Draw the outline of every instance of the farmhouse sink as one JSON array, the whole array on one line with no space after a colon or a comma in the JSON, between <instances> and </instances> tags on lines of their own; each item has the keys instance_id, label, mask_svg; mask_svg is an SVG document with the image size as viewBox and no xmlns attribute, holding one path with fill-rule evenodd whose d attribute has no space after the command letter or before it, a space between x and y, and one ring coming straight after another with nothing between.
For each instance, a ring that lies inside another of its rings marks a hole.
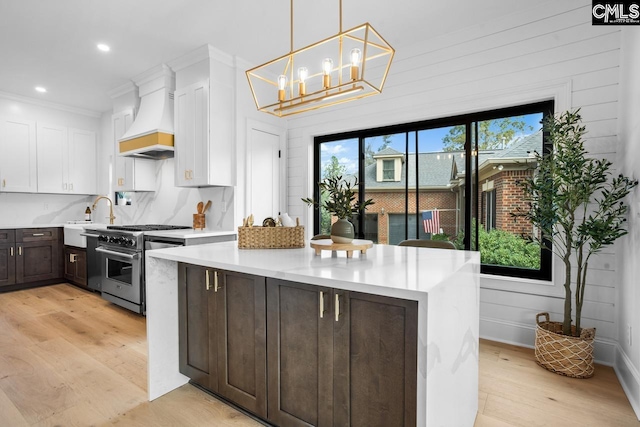
<instances>
[{"instance_id":1,"label":"farmhouse sink","mask_svg":"<svg viewBox=\"0 0 640 427\"><path fill-rule=\"evenodd\" d=\"M85 228L106 228L106 224L98 224L93 223L89 224L64 224L64 244L70 246L81 248L86 248L87 243L86 241L86 237L81 234L85 233Z\"/></svg>"}]
</instances>

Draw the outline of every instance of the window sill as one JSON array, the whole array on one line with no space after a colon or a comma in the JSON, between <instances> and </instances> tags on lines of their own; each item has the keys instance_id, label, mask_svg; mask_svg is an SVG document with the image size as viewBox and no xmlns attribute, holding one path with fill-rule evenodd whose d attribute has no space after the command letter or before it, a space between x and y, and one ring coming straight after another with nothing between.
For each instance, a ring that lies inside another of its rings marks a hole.
<instances>
[{"instance_id":1,"label":"window sill","mask_svg":"<svg viewBox=\"0 0 640 427\"><path fill-rule=\"evenodd\" d=\"M495 275L480 273L480 289L513 292L547 296L562 296L562 291L561 286L558 286L552 281Z\"/></svg>"}]
</instances>

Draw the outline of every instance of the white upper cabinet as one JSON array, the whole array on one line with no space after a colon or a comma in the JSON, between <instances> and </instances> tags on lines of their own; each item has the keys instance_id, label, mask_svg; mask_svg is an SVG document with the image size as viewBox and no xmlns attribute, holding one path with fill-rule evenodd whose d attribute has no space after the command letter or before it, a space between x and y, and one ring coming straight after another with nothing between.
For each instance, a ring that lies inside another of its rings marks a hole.
<instances>
[{"instance_id":1,"label":"white upper cabinet","mask_svg":"<svg viewBox=\"0 0 640 427\"><path fill-rule=\"evenodd\" d=\"M37 192L37 179L36 128L35 121L26 120L0 119L0 191L9 192Z\"/></svg>"},{"instance_id":2,"label":"white upper cabinet","mask_svg":"<svg viewBox=\"0 0 640 427\"><path fill-rule=\"evenodd\" d=\"M97 194L96 162L96 132L38 123L37 128L37 153L38 193L90 194Z\"/></svg>"},{"instance_id":3,"label":"white upper cabinet","mask_svg":"<svg viewBox=\"0 0 640 427\"><path fill-rule=\"evenodd\" d=\"M45 193L59 193L68 192L70 185L68 178L68 152L67 127L52 125L37 123L37 151L38 191Z\"/></svg>"},{"instance_id":4,"label":"white upper cabinet","mask_svg":"<svg viewBox=\"0 0 640 427\"><path fill-rule=\"evenodd\" d=\"M70 184L70 192L77 194L97 194L97 144L95 132L77 129L69 128L68 133L68 177Z\"/></svg>"},{"instance_id":5,"label":"white upper cabinet","mask_svg":"<svg viewBox=\"0 0 640 427\"><path fill-rule=\"evenodd\" d=\"M119 192L130 191L155 191L155 160L136 159L128 157L120 156L118 150L118 140L130 127L134 119L134 115L132 110L127 110L122 112L114 114L112 118L114 157L114 165L113 184L114 190Z\"/></svg>"},{"instance_id":6,"label":"white upper cabinet","mask_svg":"<svg viewBox=\"0 0 640 427\"><path fill-rule=\"evenodd\" d=\"M176 73L176 89L174 99L175 185L183 187L235 186L236 166L234 75L235 71L232 58L210 46L204 46L170 64Z\"/></svg>"},{"instance_id":7,"label":"white upper cabinet","mask_svg":"<svg viewBox=\"0 0 640 427\"><path fill-rule=\"evenodd\" d=\"M208 177L209 115L209 81L204 81L189 86L176 91L174 97L175 125L174 123L175 152L175 185L187 187L196 186L203 186L208 184Z\"/></svg>"}]
</instances>

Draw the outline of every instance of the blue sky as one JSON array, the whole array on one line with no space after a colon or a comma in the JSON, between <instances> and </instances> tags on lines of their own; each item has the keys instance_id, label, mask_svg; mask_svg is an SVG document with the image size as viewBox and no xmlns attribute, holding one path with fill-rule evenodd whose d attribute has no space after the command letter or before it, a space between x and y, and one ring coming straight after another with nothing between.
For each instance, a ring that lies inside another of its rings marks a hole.
<instances>
[{"instance_id":1,"label":"blue sky","mask_svg":"<svg viewBox=\"0 0 640 427\"><path fill-rule=\"evenodd\" d=\"M354 174L357 170L358 139L348 139L321 144L321 158L323 166L333 156L337 157L341 165L345 166L348 174ZM419 147L418 151L422 153L429 152L438 152L443 151L442 140L449 132L450 127L432 129L419 132ZM531 114L524 117L526 123L534 129L530 132L526 132L516 137L521 137L537 131L541 126L539 122L541 118L541 114ZM390 147L400 152L405 152L406 145L405 138L405 133L395 135L391 135L391 140ZM366 143L370 143L374 151L378 151L379 147L383 145L383 136L367 138ZM409 153L414 152L415 148L415 132L409 133Z\"/></svg>"}]
</instances>

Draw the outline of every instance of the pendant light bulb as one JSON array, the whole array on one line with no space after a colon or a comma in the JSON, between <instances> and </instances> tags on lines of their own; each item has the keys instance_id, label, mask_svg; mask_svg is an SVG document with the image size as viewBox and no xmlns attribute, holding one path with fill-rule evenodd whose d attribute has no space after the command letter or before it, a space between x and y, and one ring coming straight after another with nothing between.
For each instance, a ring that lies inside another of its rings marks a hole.
<instances>
[{"instance_id":1,"label":"pendant light bulb","mask_svg":"<svg viewBox=\"0 0 640 427\"><path fill-rule=\"evenodd\" d=\"M333 60L330 58L325 58L323 61L322 65L323 71L323 85L324 89L329 89L331 86L331 73L333 70Z\"/></svg>"},{"instance_id":2,"label":"pendant light bulb","mask_svg":"<svg viewBox=\"0 0 640 427\"><path fill-rule=\"evenodd\" d=\"M298 70L298 77L301 82L303 82L307 79L308 75L308 69L305 67L300 67Z\"/></svg>"},{"instance_id":3,"label":"pendant light bulb","mask_svg":"<svg viewBox=\"0 0 640 427\"><path fill-rule=\"evenodd\" d=\"M287 83L287 76L283 74L278 77L278 89L281 90L285 90Z\"/></svg>"},{"instance_id":4,"label":"pendant light bulb","mask_svg":"<svg viewBox=\"0 0 640 427\"><path fill-rule=\"evenodd\" d=\"M350 74L351 80L357 80L359 72L359 65L362 59L362 55L361 50L357 48L353 48L350 52L351 66L350 70Z\"/></svg>"},{"instance_id":5,"label":"pendant light bulb","mask_svg":"<svg viewBox=\"0 0 640 427\"><path fill-rule=\"evenodd\" d=\"M302 96L306 95L306 88L305 81L308 76L308 69L305 67L301 67L298 69L299 89L299 95Z\"/></svg>"},{"instance_id":6,"label":"pendant light bulb","mask_svg":"<svg viewBox=\"0 0 640 427\"><path fill-rule=\"evenodd\" d=\"M282 75L278 76L277 82L278 86L278 100L282 103L285 99L285 90L287 83L287 79L286 75L282 74Z\"/></svg>"},{"instance_id":7,"label":"pendant light bulb","mask_svg":"<svg viewBox=\"0 0 640 427\"><path fill-rule=\"evenodd\" d=\"M360 49L358 48L353 48L350 53L350 57L352 66L357 66L360 64L362 55Z\"/></svg>"}]
</instances>

